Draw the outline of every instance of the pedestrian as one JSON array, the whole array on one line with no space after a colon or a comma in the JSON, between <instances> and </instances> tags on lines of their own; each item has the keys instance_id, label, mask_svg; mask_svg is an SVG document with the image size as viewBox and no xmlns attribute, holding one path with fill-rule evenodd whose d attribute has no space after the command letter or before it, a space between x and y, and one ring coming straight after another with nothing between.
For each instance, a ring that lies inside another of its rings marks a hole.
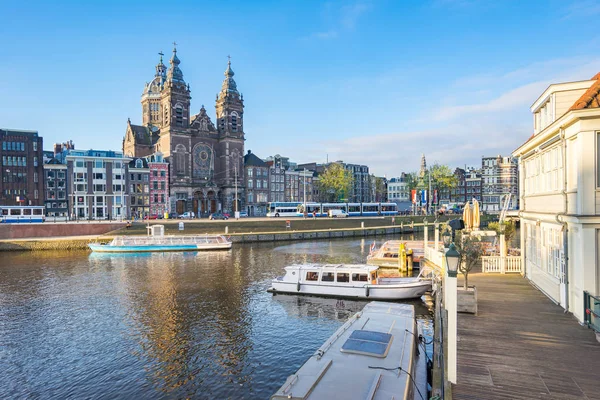
<instances>
[{"instance_id":1,"label":"pedestrian","mask_svg":"<svg viewBox=\"0 0 600 400\"><path fill-rule=\"evenodd\" d=\"M313 219L316 219L316 210L313 210Z\"/></svg>"}]
</instances>

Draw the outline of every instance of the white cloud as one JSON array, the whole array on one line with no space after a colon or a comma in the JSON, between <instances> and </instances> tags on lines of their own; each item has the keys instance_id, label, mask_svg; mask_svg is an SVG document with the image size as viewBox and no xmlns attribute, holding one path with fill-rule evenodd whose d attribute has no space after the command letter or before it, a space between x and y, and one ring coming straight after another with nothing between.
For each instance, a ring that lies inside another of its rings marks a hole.
<instances>
[{"instance_id":1,"label":"white cloud","mask_svg":"<svg viewBox=\"0 0 600 400\"><path fill-rule=\"evenodd\" d=\"M327 40L336 38L345 32L349 32L354 30L360 17L366 13L371 7L370 3L361 1L350 4L337 6L335 6L331 3L325 3L324 8L324 13L328 15L326 16L333 21L330 25L329 29L322 31L313 33L308 36L308 39L318 39Z\"/></svg>"}]
</instances>

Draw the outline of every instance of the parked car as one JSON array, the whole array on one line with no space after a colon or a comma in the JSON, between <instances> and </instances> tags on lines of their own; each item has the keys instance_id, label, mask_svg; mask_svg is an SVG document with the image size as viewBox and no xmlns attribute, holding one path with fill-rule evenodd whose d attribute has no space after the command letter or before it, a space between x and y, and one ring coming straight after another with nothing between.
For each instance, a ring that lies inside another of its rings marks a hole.
<instances>
[{"instance_id":1,"label":"parked car","mask_svg":"<svg viewBox=\"0 0 600 400\"><path fill-rule=\"evenodd\" d=\"M247 212L243 211L240 211L239 213L239 217L242 218L248 217L248 216Z\"/></svg>"},{"instance_id":2,"label":"parked car","mask_svg":"<svg viewBox=\"0 0 600 400\"><path fill-rule=\"evenodd\" d=\"M150 214L148 218L154 220L159 219L163 219L163 215L161 214Z\"/></svg>"},{"instance_id":3,"label":"parked car","mask_svg":"<svg viewBox=\"0 0 600 400\"><path fill-rule=\"evenodd\" d=\"M215 212L217 213L210 214L209 219L212 220L216 220L218 219L223 220L227 220L229 217L229 215L221 212Z\"/></svg>"},{"instance_id":4,"label":"parked car","mask_svg":"<svg viewBox=\"0 0 600 400\"><path fill-rule=\"evenodd\" d=\"M179 218L182 219L190 219L195 217L194 212L184 212L183 214L179 215Z\"/></svg>"},{"instance_id":5,"label":"parked car","mask_svg":"<svg viewBox=\"0 0 600 400\"><path fill-rule=\"evenodd\" d=\"M171 219L177 219L178 217L178 213L174 212L172 212L168 214L168 218Z\"/></svg>"}]
</instances>

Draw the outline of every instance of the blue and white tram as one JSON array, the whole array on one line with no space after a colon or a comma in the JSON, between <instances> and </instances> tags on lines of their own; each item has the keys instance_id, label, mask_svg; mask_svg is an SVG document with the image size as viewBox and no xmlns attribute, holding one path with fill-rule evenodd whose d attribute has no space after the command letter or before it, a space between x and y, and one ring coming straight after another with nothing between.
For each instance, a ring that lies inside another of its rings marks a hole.
<instances>
[{"instance_id":1,"label":"blue and white tram","mask_svg":"<svg viewBox=\"0 0 600 400\"><path fill-rule=\"evenodd\" d=\"M296 216L301 217L305 215L305 211L307 217L312 217L313 215L317 217L322 217L327 216L327 212L323 213L322 204L320 203L309 202L311 203L306 203L306 207L304 207L304 204L299 204L297 214ZM323 203L324 205L328 203Z\"/></svg>"},{"instance_id":2,"label":"blue and white tram","mask_svg":"<svg viewBox=\"0 0 600 400\"><path fill-rule=\"evenodd\" d=\"M391 216L398 215L398 211L397 204L395 203L381 203L380 205L380 209L381 215L387 216Z\"/></svg>"},{"instance_id":3,"label":"blue and white tram","mask_svg":"<svg viewBox=\"0 0 600 400\"><path fill-rule=\"evenodd\" d=\"M45 222L45 217L44 206L8 206L0 205L0 223L28 223Z\"/></svg>"},{"instance_id":4,"label":"blue and white tram","mask_svg":"<svg viewBox=\"0 0 600 400\"><path fill-rule=\"evenodd\" d=\"M380 203L362 203L361 206L361 215L364 216L376 216L380 215Z\"/></svg>"},{"instance_id":5,"label":"blue and white tram","mask_svg":"<svg viewBox=\"0 0 600 400\"><path fill-rule=\"evenodd\" d=\"M361 204L362 203L347 203L347 212L349 216L360 216L362 211Z\"/></svg>"}]
</instances>

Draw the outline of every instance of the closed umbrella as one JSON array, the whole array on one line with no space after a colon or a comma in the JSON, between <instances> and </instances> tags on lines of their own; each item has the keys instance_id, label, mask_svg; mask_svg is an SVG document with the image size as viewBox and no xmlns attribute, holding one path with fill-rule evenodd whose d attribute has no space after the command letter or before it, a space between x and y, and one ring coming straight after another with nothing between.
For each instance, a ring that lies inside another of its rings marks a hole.
<instances>
[{"instance_id":1,"label":"closed umbrella","mask_svg":"<svg viewBox=\"0 0 600 400\"><path fill-rule=\"evenodd\" d=\"M463 214L463 219L466 231L467 230L471 230L473 225L472 214L470 206L468 202L467 202L464 207Z\"/></svg>"},{"instance_id":2,"label":"closed umbrella","mask_svg":"<svg viewBox=\"0 0 600 400\"><path fill-rule=\"evenodd\" d=\"M473 199L472 222L473 221L472 225L475 230L478 230L480 225L480 213L479 204L477 200Z\"/></svg>"}]
</instances>

